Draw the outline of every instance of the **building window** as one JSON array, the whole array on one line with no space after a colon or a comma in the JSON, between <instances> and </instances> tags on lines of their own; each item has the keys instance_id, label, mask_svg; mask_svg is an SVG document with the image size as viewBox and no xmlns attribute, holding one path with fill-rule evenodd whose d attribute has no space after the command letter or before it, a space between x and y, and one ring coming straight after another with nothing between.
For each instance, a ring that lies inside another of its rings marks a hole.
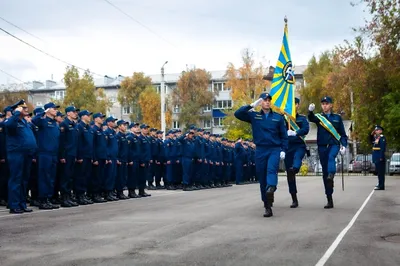
<instances>
[{"instance_id":1,"label":"building window","mask_svg":"<svg viewBox=\"0 0 400 266\"><path fill-rule=\"evenodd\" d=\"M204 112L211 112L211 105L207 105L203 108Z\"/></svg>"},{"instance_id":2,"label":"building window","mask_svg":"<svg viewBox=\"0 0 400 266\"><path fill-rule=\"evenodd\" d=\"M215 101L213 107L215 109L231 109L232 107L232 100L225 100L223 101Z\"/></svg>"},{"instance_id":3,"label":"building window","mask_svg":"<svg viewBox=\"0 0 400 266\"><path fill-rule=\"evenodd\" d=\"M179 126L179 121L173 121L173 127L174 129L178 129L180 125Z\"/></svg>"},{"instance_id":4,"label":"building window","mask_svg":"<svg viewBox=\"0 0 400 266\"><path fill-rule=\"evenodd\" d=\"M61 90L63 91L55 91L54 94L54 98L57 100L63 100L65 96L65 90Z\"/></svg>"},{"instance_id":5,"label":"building window","mask_svg":"<svg viewBox=\"0 0 400 266\"><path fill-rule=\"evenodd\" d=\"M222 127L223 123L223 118L213 118L213 126L216 127Z\"/></svg>"},{"instance_id":6,"label":"building window","mask_svg":"<svg viewBox=\"0 0 400 266\"><path fill-rule=\"evenodd\" d=\"M131 114L132 112L132 108L129 106L124 106L122 111L124 115Z\"/></svg>"},{"instance_id":7,"label":"building window","mask_svg":"<svg viewBox=\"0 0 400 266\"><path fill-rule=\"evenodd\" d=\"M175 105L174 108L174 113L179 113L180 111L179 105Z\"/></svg>"},{"instance_id":8,"label":"building window","mask_svg":"<svg viewBox=\"0 0 400 266\"><path fill-rule=\"evenodd\" d=\"M40 107L44 107L43 106L42 102L36 102L36 108Z\"/></svg>"},{"instance_id":9,"label":"building window","mask_svg":"<svg viewBox=\"0 0 400 266\"><path fill-rule=\"evenodd\" d=\"M203 126L206 130L207 129L211 128L211 120L204 120L203 122Z\"/></svg>"},{"instance_id":10,"label":"building window","mask_svg":"<svg viewBox=\"0 0 400 266\"><path fill-rule=\"evenodd\" d=\"M226 88L226 84L222 82L215 82L217 83L213 83L213 88L214 92L225 91L227 91L231 89L227 87Z\"/></svg>"},{"instance_id":11,"label":"building window","mask_svg":"<svg viewBox=\"0 0 400 266\"><path fill-rule=\"evenodd\" d=\"M109 100L111 103L115 103L116 101L116 97L110 97Z\"/></svg>"}]
</instances>

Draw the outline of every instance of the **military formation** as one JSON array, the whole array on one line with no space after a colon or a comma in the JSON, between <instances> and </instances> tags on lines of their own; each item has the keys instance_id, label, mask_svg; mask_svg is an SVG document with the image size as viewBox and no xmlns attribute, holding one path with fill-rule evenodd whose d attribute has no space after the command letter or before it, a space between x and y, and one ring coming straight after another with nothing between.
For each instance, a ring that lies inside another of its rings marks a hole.
<instances>
[{"instance_id":1,"label":"military formation","mask_svg":"<svg viewBox=\"0 0 400 266\"><path fill-rule=\"evenodd\" d=\"M163 132L144 124L132 123L85 110L80 110L72 106L65 107L65 114L61 113L58 106L51 102L29 113L26 103L22 100L15 104L6 108L0 119L0 148L1 152L0 163L0 205L7 206L11 213L18 214L32 211L27 204L47 210L62 207L69 207L151 196L146 190L164 189L171 190L181 189L188 191L211 188L228 187L231 183L242 184L256 182L255 173L255 145L251 141L239 139L235 142L193 126L185 134L179 129L169 130L164 141Z\"/></svg>"},{"instance_id":2,"label":"military formation","mask_svg":"<svg viewBox=\"0 0 400 266\"><path fill-rule=\"evenodd\" d=\"M264 218L273 216L274 193L277 189L279 164L280 160L284 160L289 190L292 198L291 208L298 208L296 176L299 172L305 155L310 156L305 138L309 131L309 121L317 125L317 146L323 173L322 178L327 199L326 209L333 209L334 178L336 173L336 158L338 154L345 155L348 142L341 116L332 112L333 100L328 96L321 99L321 113L314 113L315 105L310 103L308 116L296 114L295 119L290 119L272 109L272 95L263 92L257 101L239 108L234 114L236 118L251 124L254 141L240 139L232 141L192 125L184 134L179 128L167 131L163 140L164 132L140 123L129 122L86 110L80 110L72 106L67 107L64 114L59 111L59 106L51 102L29 114L27 106L23 100L6 108L0 118L0 205L7 206L11 213L19 214L33 211L27 207L27 203L40 209L53 209L83 205L152 196L145 191L160 189L189 191L238 185L259 182L262 201L265 209ZM385 190L385 162L386 140L381 126L377 126L371 135L373 150L373 161L377 167L378 183L376 190ZM295 98L296 111L301 101ZM261 111L253 110L261 104Z\"/></svg>"}]
</instances>

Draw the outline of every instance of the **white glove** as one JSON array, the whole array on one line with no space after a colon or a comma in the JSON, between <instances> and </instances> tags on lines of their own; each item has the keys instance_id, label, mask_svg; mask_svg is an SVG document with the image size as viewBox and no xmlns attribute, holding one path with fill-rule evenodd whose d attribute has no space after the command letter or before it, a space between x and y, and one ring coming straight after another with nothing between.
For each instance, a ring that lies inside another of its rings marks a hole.
<instances>
[{"instance_id":1,"label":"white glove","mask_svg":"<svg viewBox=\"0 0 400 266\"><path fill-rule=\"evenodd\" d=\"M288 136L296 136L297 134L297 132L292 130L288 130L287 133Z\"/></svg>"},{"instance_id":2,"label":"white glove","mask_svg":"<svg viewBox=\"0 0 400 266\"><path fill-rule=\"evenodd\" d=\"M249 105L254 108L261 104L261 103L263 100L264 99L260 98L251 104Z\"/></svg>"},{"instance_id":3,"label":"white glove","mask_svg":"<svg viewBox=\"0 0 400 266\"><path fill-rule=\"evenodd\" d=\"M341 156L342 155L344 155L346 151L346 148L342 146L340 149Z\"/></svg>"},{"instance_id":4,"label":"white glove","mask_svg":"<svg viewBox=\"0 0 400 266\"><path fill-rule=\"evenodd\" d=\"M316 104L312 103L310 104L308 109L310 110L308 111L312 111L311 112L315 110L315 105Z\"/></svg>"},{"instance_id":5,"label":"white glove","mask_svg":"<svg viewBox=\"0 0 400 266\"><path fill-rule=\"evenodd\" d=\"M281 160L285 159L285 153L286 152L282 151L280 153L280 159L283 159Z\"/></svg>"}]
</instances>

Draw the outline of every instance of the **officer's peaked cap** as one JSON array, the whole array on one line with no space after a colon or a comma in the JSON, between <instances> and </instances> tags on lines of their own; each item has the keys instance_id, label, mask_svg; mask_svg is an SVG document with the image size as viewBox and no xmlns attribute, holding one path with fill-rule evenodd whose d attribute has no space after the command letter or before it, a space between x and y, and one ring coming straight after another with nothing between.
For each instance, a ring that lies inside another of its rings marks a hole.
<instances>
[{"instance_id":1,"label":"officer's peaked cap","mask_svg":"<svg viewBox=\"0 0 400 266\"><path fill-rule=\"evenodd\" d=\"M268 99L272 100L272 96L268 93L264 92L265 93L261 93L259 98L263 99L264 100Z\"/></svg>"}]
</instances>

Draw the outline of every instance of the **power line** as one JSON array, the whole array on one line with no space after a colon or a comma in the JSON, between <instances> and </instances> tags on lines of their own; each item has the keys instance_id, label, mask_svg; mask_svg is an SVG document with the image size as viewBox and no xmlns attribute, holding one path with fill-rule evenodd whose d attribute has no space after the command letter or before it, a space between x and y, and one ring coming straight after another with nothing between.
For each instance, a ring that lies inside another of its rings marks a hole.
<instances>
[{"instance_id":1,"label":"power line","mask_svg":"<svg viewBox=\"0 0 400 266\"><path fill-rule=\"evenodd\" d=\"M156 32L133 17L111 2L108 0L103 0L107 3L122 13L133 21L146 29L164 41L172 46L176 47L176 46L167 40Z\"/></svg>"},{"instance_id":2,"label":"power line","mask_svg":"<svg viewBox=\"0 0 400 266\"><path fill-rule=\"evenodd\" d=\"M42 39L32 34L18 26L7 20L1 17L0 18L0 19L9 24L22 31L35 38L43 42L45 42Z\"/></svg>"},{"instance_id":3,"label":"power line","mask_svg":"<svg viewBox=\"0 0 400 266\"><path fill-rule=\"evenodd\" d=\"M0 72L1 72L7 75L8 76L9 76L18 81L22 83L25 83L23 81L12 75L1 69L0 68Z\"/></svg>"},{"instance_id":4,"label":"power line","mask_svg":"<svg viewBox=\"0 0 400 266\"><path fill-rule=\"evenodd\" d=\"M70 66L76 67L76 68L81 70L86 71L87 69L82 68L72 64L66 61L52 55L34 46L23 40L19 38L7 31L0 27L0 30L7 34L8 35L16 39L34 49L56 60ZM89 72L92 74L103 77L105 75L101 75L94 72Z\"/></svg>"}]
</instances>

